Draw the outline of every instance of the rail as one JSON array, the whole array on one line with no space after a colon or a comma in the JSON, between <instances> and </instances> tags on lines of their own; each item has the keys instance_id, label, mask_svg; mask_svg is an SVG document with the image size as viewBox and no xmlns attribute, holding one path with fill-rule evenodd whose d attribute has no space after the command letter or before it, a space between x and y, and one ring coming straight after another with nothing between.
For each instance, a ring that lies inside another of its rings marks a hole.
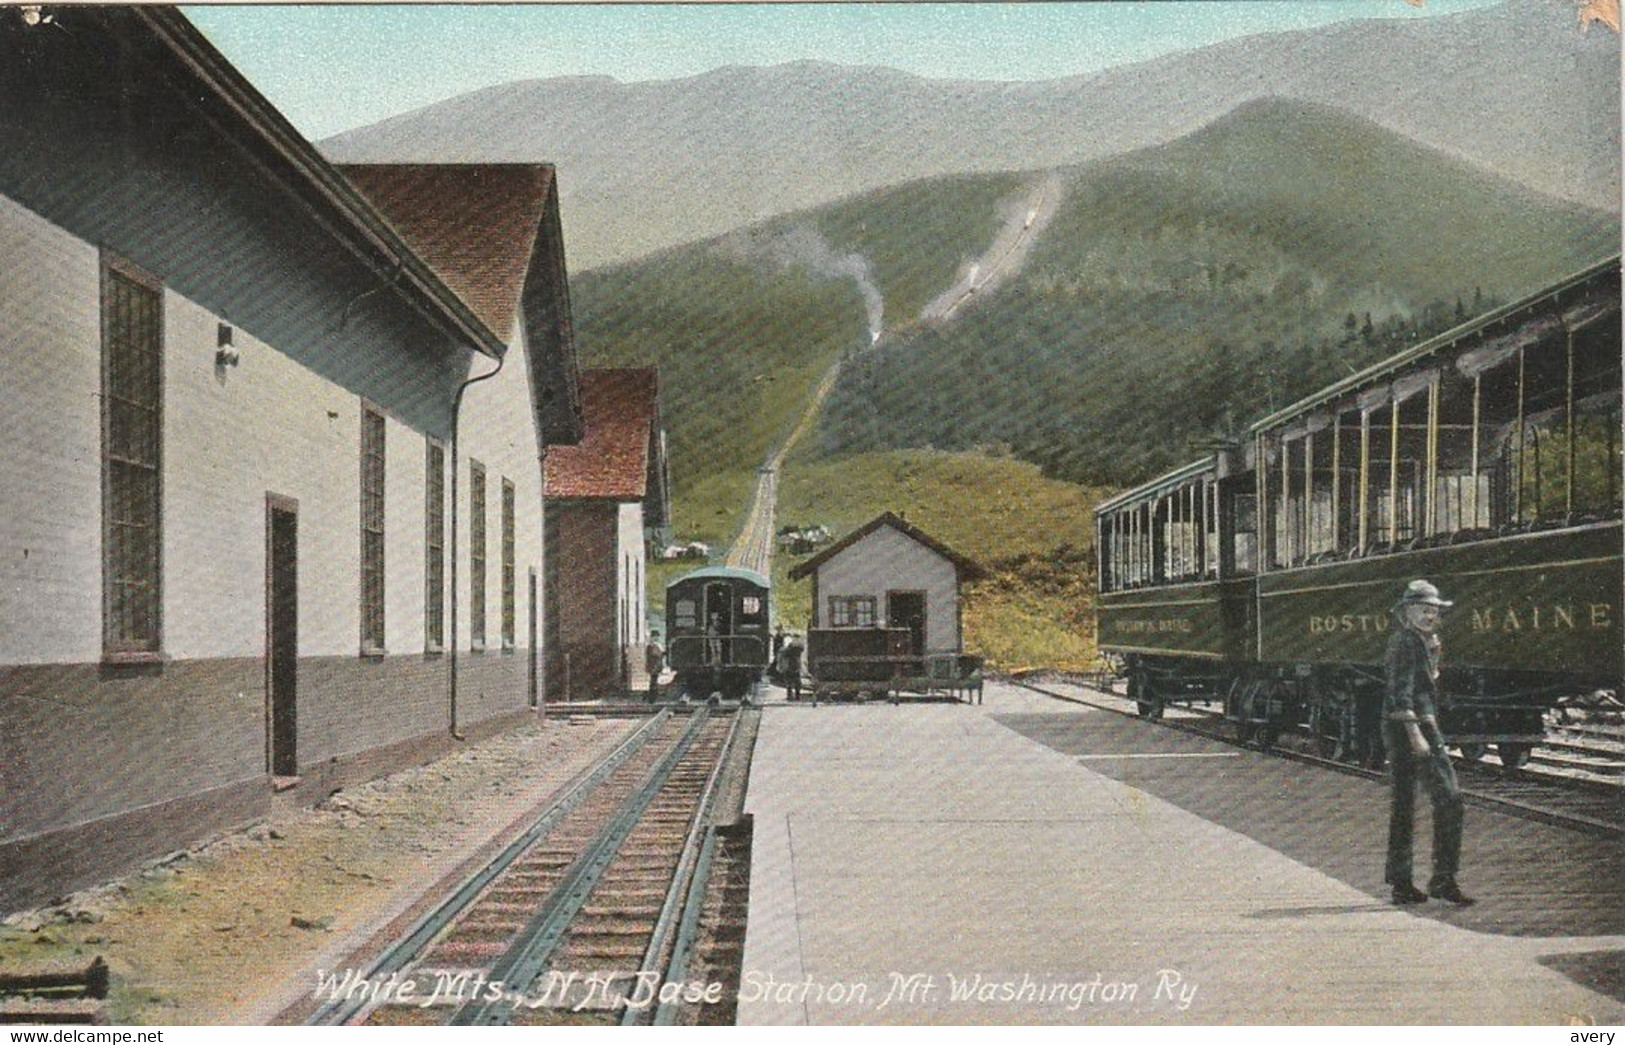
<instances>
[{"instance_id":1,"label":"rail","mask_svg":"<svg viewBox=\"0 0 1625 1045\"><path fill-rule=\"evenodd\" d=\"M1514 793L1499 793L1487 787L1462 786L1461 793L1464 800L1476 805L1512 813L1526 819L1562 826L1607 838L1625 838L1625 821L1620 818L1619 802L1604 805L1615 813L1612 819L1562 807L1565 802L1574 803L1580 789L1552 783L1547 784L1539 802L1519 797ZM1264 751L1273 756L1316 766L1348 775L1377 780L1384 779L1382 772L1282 747L1255 748L1243 741L1197 723L1159 719L1154 724L1233 745ZM1133 718L1141 718L1132 709L1084 699L1047 689L1027 679L1011 679L1012 684L1054 699L1083 705ZM1528 794L1532 788L1526 774L1520 771L1513 779L1517 793ZM1127 699L1109 688L1081 682L1077 685L1097 690L1117 701Z\"/></svg>"},{"instance_id":2,"label":"rail","mask_svg":"<svg viewBox=\"0 0 1625 1045\"><path fill-rule=\"evenodd\" d=\"M578 773L527 830L501 850L491 861L464 880L449 896L416 923L400 940L389 947L367 968L367 980L377 983L405 969L425 948L495 880L523 854L543 838L568 814L579 807L594 789L651 740L661 725L671 717L670 709L662 709L634 731L604 759ZM314 1011L305 1021L309 1025L344 1025L362 1016L373 1003L367 995L356 995L328 1001Z\"/></svg>"},{"instance_id":3,"label":"rail","mask_svg":"<svg viewBox=\"0 0 1625 1045\"><path fill-rule=\"evenodd\" d=\"M701 870L701 855L710 837L710 823L718 791L718 783L727 766L740 726L741 717L735 715L717 761L710 773L698 802L697 810L655 926L639 972L641 983L647 974L660 972L666 963L662 960L672 936L691 911L696 924L703 899L706 875ZM623 1015L622 1025L637 1025L645 1022L650 1010L628 1006ZM691 899L697 893L698 900Z\"/></svg>"},{"instance_id":4,"label":"rail","mask_svg":"<svg viewBox=\"0 0 1625 1045\"><path fill-rule=\"evenodd\" d=\"M530 984L543 972L568 929L621 847L698 737L710 714L702 709L693 715L688 729L674 748L662 758L638 792L600 832L547 902L490 970L488 979L507 984ZM498 998L477 998L460 1006L449 1022L453 1026L489 1026L509 1023L515 1008L510 999Z\"/></svg>"}]
</instances>

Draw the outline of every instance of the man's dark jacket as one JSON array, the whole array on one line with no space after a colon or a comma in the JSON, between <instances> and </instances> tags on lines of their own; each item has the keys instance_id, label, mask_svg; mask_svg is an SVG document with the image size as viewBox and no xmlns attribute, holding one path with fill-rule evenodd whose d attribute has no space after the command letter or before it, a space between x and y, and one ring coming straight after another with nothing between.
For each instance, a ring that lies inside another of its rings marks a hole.
<instances>
[{"instance_id":1,"label":"man's dark jacket","mask_svg":"<svg viewBox=\"0 0 1625 1045\"><path fill-rule=\"evenodd\" d=\"M1385 662L1386 687L1384 713L1389 720L1436 717L1439 694L1426 639L1422 633L1408 625L1396 624L1388 644Z\"/></svg>"}]
</instances>

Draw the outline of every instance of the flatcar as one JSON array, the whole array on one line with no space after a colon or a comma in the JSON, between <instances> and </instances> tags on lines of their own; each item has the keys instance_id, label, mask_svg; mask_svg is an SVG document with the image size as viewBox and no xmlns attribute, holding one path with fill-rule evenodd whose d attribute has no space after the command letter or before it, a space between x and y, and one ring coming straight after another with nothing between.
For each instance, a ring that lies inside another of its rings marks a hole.
<instances>
[{"instance_id":1,"label":"flatcar","mask_svg":"<svg viewBox=\"0 0 1625 1045\"><path fill-rule=\"evenodd\" d=\"M668 584L666 594L667 661L674 672L679 692L702 700L719 691L725 699L740 699L748 695L770 663L770 581L758 572L734 567L706 567L683 575Z\"/></svg>"},{"instance_id":2,"label":"flatcar","mask_svg":"<svg viewBox=\"0 0 1625 1045\"><path fill-rule=\"evenodd\" d=\"M1324 753L1354 761L1379 762L1382 665L1393 605L1409 579L1427 578L1456 603L1443 619L1442 728L1468 757L1478 757L1493 743L1504 766L1521 766L1543 734L1545 710L1621 687L1625 669L1622 621L1620 260L1618 255L1511 305L1463 324L1261 420L1215 453L1098 506L1098 646L1118 664L1142 715L1155 718L1171 703L1211 702L1246 735L1268 744L1287 728L1308 729Z\"/></svg>"}]
</instances>

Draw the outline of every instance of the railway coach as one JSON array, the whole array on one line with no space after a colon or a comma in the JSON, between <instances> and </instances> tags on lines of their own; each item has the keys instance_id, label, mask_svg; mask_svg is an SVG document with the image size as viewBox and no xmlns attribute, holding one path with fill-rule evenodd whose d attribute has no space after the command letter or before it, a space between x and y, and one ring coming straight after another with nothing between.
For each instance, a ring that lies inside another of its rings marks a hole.
<instances>
[{"instance_id":1,"label":"railway coach","mask_svg":"<svg viewBox=\"0 0 1625 1045\"><path fill-rule=\"evenodd\" d=\"M1101 584L1097 636L1101 650L1116 657L1142 715L1156 718L1169 703L1215 701L1245 734L1268 744L1285 728L1307 727L1325 752L1356 760L1380 760L1381 673L1392 605L1408 580L1427 577L1457 603L1444 619L1443 729L1469 758L1495 745L1503 765L1521 766L1543 734L1543 712L1556 704L1621 687L1625 664L1622 628L1620 259L1616 256L1526 298L1433 338L1261 420L1216 453L1102 504L1096 511Z\"/></svg>"},{"instance_id":2,"label":"railway coach","mask_svg":"<svg viewBox=\"0 0 1625 1045\"><path fill-rule=\"evenodd\" d=\"M742 699L763 676L769 661L771 641L770 583L765 576L748 569L718 566L699 569L679 577L667 586L666 609L667 658L682 693L702 699L717 691L729 699Z\"/></svg>"}]
</instances>

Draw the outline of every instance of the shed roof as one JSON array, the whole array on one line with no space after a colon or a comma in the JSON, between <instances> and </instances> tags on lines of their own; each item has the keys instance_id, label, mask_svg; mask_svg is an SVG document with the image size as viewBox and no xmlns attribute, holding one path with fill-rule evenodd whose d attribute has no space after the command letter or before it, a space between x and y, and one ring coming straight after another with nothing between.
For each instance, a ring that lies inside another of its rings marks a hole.
<instances>
[{"instance_id":1,"label":"shed roof","mask_svg":"<svg viewBox=\"0 0 1625 1045\"><path fill-rule=\"evenodd\" d=\"M956 567L961 580L977 580L985 576L986 572L979 564L959 554L896 514L888 511L792 569L789 575L791 579L799 579L810 574L820 566L881 528L889 526L948 560Z\"/></svg>"},{"instance_id":2,"label":"shed roof","mask_svg":"<svg viewBox=\"0 0 1625 1045\"><path fill-rule=\"evenodd\" d=\"M505 339L512 335L528 271L554 179L553 167L543 164L346 164L337 166L404 239L472 309L482 322Z\"/></svg>"},{"instance_id":3,"label":"shed roof","mask_svg":"<svg viewBox=\"0 0 1625 1045\"><path fill-rule=\"evenodd\" d=\"M580 381L584 434L579 444L552 448L546 459L546 495L551 499L590 499L628 502L641 500L650 494L651 453L658 453L659 390L658 371L653 368L602 368L582 370Z\"/></svg>"}]
</instances>

